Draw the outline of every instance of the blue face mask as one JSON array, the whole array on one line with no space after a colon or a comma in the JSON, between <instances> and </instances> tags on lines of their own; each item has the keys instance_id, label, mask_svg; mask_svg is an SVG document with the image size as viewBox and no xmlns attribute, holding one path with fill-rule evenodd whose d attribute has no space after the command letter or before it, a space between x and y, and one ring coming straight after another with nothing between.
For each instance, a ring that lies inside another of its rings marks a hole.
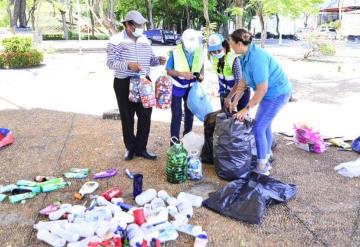
<instances>
[{"instance_id":1,"label":"blue face mask","mask_svg":"<svg viewBox=\"0 0 360 247\"><path fill-rule=\"evenodd\" d=\"M220 59L225 56L225 55L224 51L221 51L220 53L212 55L214 58Z\"/></svg>"}]
</instances>

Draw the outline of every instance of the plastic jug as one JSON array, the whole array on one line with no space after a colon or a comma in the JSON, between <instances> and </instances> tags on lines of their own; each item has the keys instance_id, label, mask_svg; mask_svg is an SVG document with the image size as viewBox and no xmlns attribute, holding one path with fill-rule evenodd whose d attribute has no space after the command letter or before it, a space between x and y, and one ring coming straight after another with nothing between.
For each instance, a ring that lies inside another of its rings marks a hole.
<instances>
[{"instance_id":1,"label":"plastic jug","mask_svg":"<svg viewBox=\"0 0 360 247\"><path fill-rule=\"evenodd\" d=\"M199 196L194 195L189 193L184 192L180 192L177 198L179 200L185 199L190 202L192 206L198 208L202 206L203 198Z\"/></svg>"},{"instance_id":2,"label":"plastic jug","mask_svg":"<svg viewBox=\"0 0 360 247\"><path fill-rule=\"evenodd\" d=\"M135 198L136 203L141 206L142 206L154 199L156 197L157 193L155 189L149 189L143 192Z\"/></svg>"}]
</instances>

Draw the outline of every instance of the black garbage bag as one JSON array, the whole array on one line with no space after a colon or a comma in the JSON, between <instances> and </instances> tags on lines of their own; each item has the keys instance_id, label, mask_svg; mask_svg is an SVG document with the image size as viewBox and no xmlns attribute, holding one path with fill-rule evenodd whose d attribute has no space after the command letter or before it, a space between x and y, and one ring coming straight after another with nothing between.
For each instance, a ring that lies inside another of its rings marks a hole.
<instances>
[{"instance_id":1,"label":"black garbage bag","mask_svg":"<svg viewBox=\"0 0 360 247\"><path fill-rule=\"evenodd\" d=\"M251 148L252 132L251 122L247 121L242 122L233 118L225 113L219 113L217 116L213 143L214 153L214 158L215 170L218 176L226 180L234 180L243 176L254 168L251 164L252 156Z\"/></svg>"},{"instance_id":2,"label":"black garbage bag","mask_svg":"<svg viewBox=\"0 0 360 247\"><path fill-rule=\"evenodd\" d=\"M214 163L213 158L213 136L215 128L216 122L216 118L219 113L223 111L221 110L217 111L216 111L209 114L205 117L204 126L204 143L201 154L201 159L203 163L212 164Z\"/></svg>"},{"instance_id":3,"label":"black garbage bag","mask_svg":"<svg viewBox=\"0 0 360 247\"><path fill-rule=\"evenodd\" d=\"M223 188L213 194L207 199L203 203L204 206L218 213L235 219L244 221L253 224L260 224L266 212L266 207L270 205L288 201L297 194L297 185L287 184L270 177L252 172L248 177L236 180L229 183Z\"/></svg>"}]
</instances>

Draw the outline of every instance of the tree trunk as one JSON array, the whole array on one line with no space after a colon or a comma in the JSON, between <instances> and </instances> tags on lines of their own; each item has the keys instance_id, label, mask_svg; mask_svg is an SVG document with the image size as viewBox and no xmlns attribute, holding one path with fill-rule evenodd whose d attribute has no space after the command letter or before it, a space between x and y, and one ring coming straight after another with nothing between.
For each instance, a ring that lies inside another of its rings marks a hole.
<instances>
[{"instance_id":1,"label":"tree trunk","mask_svg":"<svg viewBox=\"0 0 360 247\"><path fill-rule=\"evenodd\" d=\"M308 19L310 15L311 14L305 14L304 28L307 28L308 24Z\"/></svg>"},{"instance_id":2,"label":"tree trunk","mask_svg":"<svg viewBox=\"0 0 360 247\"><path fill-rule=\"evenodd\" d=\"M11 7L13 4L12 0L8 0L7 3L7 10L10 22L10 29L13 34L15 32L15 28L16 24L14 20L14 16L12 14Z\"/></svg>"},{"instance_id":3,"label":"tree trunk","mask_svg":"<svg viewBox=\"0 0 360 247\"><path fill-rule=\"evenodd\" d=\"M19 21L20 27L27 27L26 18L26 0L20 0L20 6L19 17Z\"/></svg>"},{"instance_id":4,"label":"tree trunk","mask_svg":"<svg viewBox=\"0 0 360 247\"><path fill-rule=\"evenodd\" d=\"M206 26L209 26L210 22L208 8L208 0L203 0L203 9L204 17L206 22Z\"/></svg>"},{"instance_id":5,"label":"tree trunk","mask_svg":"<svg viewBox=\"0 0 360 247\"><path fill-rule=\"evenodd\" d=\"M100 6L100 0L95 0L93 7L94 12L97 17L100 17L100 13L99 8L100 10L99 4Z\"/></svg>"},{"instance_id":6,"label":"tree trunk","mask_svg":"<svg viewBox=\"0 0 360 247\"><path fill-rule=\"evenodd\" d=\"M66 17L65 12L61 12L61 16L63 25L64 37L65 40L68 40L69 38L69 32L68 27L66 21ZM78 21L80 21L79 19Z\"/></svg>"},{"instance_id":7,"label":"tree trunk","mask_svg":"<svg viewBox=\"0 0 360 247\"><path fill-rule=\"evenodd\" d=\"M147 25L148 29L154 29L153 21L152 10L152 5L151 0L145 0L145 2L147 13L148 21Z\"/></svg>"},{"instance_id":8,"label":"tree trunk","mask_svg":"<svg viewBox=\"0 0 360 247\"><path fill-rule=\"evenodd\" d=\"M250 32L251 30L252 19L250 19L248 23L247 28Z\"/></svg>"},{"instance_id":9,"label":"tree trunk","mask_svg":"<svg viewBox=\"0 0 360 247\"><path fill-rule=\"evenodd\" d=\"M242 16L240 15L236 15L236 28L238 29L243 27L243 23ZM239 8L243 9L243 0L235 0L235 6Z\"/></svg>"},{"instance_id":10,"label":"tree trunk","mask_svg":"<svg viewBox=\"0 0 360 247\"><path fill-rule=\"evenodd\" d=\"M89 12L91 24L91 29L92 37L96 36L95 35L95 23L93 14L91 10L89 8ZM94 2L93 4L93 0L91 1L92 0L88 0L88 2L89 6L93 6Z\"/></svg>"},{"instance_id":11,"label":"tree trunk","mask_svg":"<svg viewBox=\"0 0 360 247\"><path fill-rule=\"evenodd\" d=\"M190 9L188 5L186 5L185 7L187 22L187 29L191 27L190 18Z\"/></svg>"},{"instance_id":12,"label":"tree trunk","mask_svg":"<svg viewBox=\"0 0 360 247\"><path fill-rule=\"evenodd\" d=\"M69 13L69 20L71 27L74 25L73 11L73 7L71 3L70 2Z\"/></svg>"},{"instance_id":13,"label":"tree trunk","mask_svg":"<svg viewBox=\"0 0 360 247\"><path fill-rule=\"evenodd\" d=\"M266 34L265 30L265 26L263 12L262 8L259 8L258 11L258 15L260 23L261 29L261 47L264 48L265 44Z\"/></svg>"},{"instance_id":14,"label":"tree trunk","mask_svg":"<svg viewBox=\"0 0 360 247\"><path fill-rule=\"evenodd\" d=\"M37 0L34 0L33 5L29 11L28 14L28 19L26 21L26 25L27 27L29 22L31 19L31 25L33 30L35 30L35 12L38 4Z\"/></svg>"}]
</instances>

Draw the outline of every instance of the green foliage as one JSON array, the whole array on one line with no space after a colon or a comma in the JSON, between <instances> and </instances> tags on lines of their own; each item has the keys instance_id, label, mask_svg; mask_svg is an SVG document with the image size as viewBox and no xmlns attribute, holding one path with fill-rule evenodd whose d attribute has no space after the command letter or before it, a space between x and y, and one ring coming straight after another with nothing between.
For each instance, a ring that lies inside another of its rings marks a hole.
<instances>
[{"instance_id":1,"label":"green foliage","mask_svg":"<svg viewBox=\"0 0 360 247\"><path fill-rule=\"evenodd\" d=\"M89 38L87 33L82 33L81 38L83 40L89 40L87 39L94 40L107 40L110 38L106 35L104 34L95 34L95 36L91 36L91 33ZM62 33L56 33L54 34L43 34L42 36L43 40L64 40L64 34ZM70 31L69 34L69 40L78 40L78 33L76 32Z\"/></svg>"},{"instance_id":2,"label":"green foliage","mask_svg":"<svg viewBox=\"0 0 360 247\"><path fill-rule=\"evenodd\" d=\"M9 19L9 17L6 11L6 9L7 1L5 0L0 0L0 28L3 27L8 27L10 22Z\"/></svg>"},{"instance_id":3,"label":"green foliage","mask_svg":"<svg viewBox=\"0 0 360 247\"><path fill-rule=\"evenodd\" d=\"M2 44L5 50L5 52L25 52L29 51L32 45L32 40L30 37L26 37L14 36L12 37L3 39L2 42Z\"/></svg>"},{"instance_id":4,"label":"green foliage","mask_svg":"<svg viewBox=\"0 0 360 247\"><path fill-rule=\"evenodd\" d=\"M37 66L41 64L43 60L43 54L39 51L35 49L31 49L31 50L24 52L6 52L0 53L0 68L25 68L30 67Z\"/></svg>"},{"instance_id":5,"label":"green foliage","mask_svg":"<svg viewBox=\"0 0 360 247\"><path fill-rule=\"evenodd\" d=\"M237 16L243 16L244 12L243 8L237 7L230 7L225 10L226 13L230 13L230 15Z\"/></svg>"},{"instance_id":6,"label":"green foliage","mask_svg":"<svg viewBox=\"0 0 360 247\"><path fill-rule=\"evenodd\" d=\"M33 48L32 47L32 41L30 37L24 37L15 36L3 39L1 42L4 48L4 52L0 53L0 68L23 68L27 67L38 66L43 60L43 54L39 51Z\"/></svg>"},{"instance_id":7,"label":"green foliage","mask_svg":"<svg viewBox=\"0 0 360 247\"><path fill-rule=\"evenodd\" d=\"M331 40L329 40L327 36L321 33L313 32L303 35L303 39L306 43L309 48L309 49L304 55L304 59L307 59L312 56L334 56L336 53L336 48L334 44Z\"/></svg>"},{"instance_id":8,"label":"green foliage","mask_svg":"<svg viewBox=\"0 0 360 247\"><path fill-rule=\"evenodd\" d=\"M321 55L326 56L334 56L336 53L336 49L334 45L329 43L319 43L318 46L319 51Z\"/></svg>"},{"instance_id":9,"label":"green foliage","mask_svg":"<svg viewBox=\"0 0 360 247\"><path fill-rule=\"evenodd\" d=\"M341 21L339 20L338 20L328 23L328 27L333 28L337 30L339 30L341 27Z\"/></svg>"}]
</instances>

